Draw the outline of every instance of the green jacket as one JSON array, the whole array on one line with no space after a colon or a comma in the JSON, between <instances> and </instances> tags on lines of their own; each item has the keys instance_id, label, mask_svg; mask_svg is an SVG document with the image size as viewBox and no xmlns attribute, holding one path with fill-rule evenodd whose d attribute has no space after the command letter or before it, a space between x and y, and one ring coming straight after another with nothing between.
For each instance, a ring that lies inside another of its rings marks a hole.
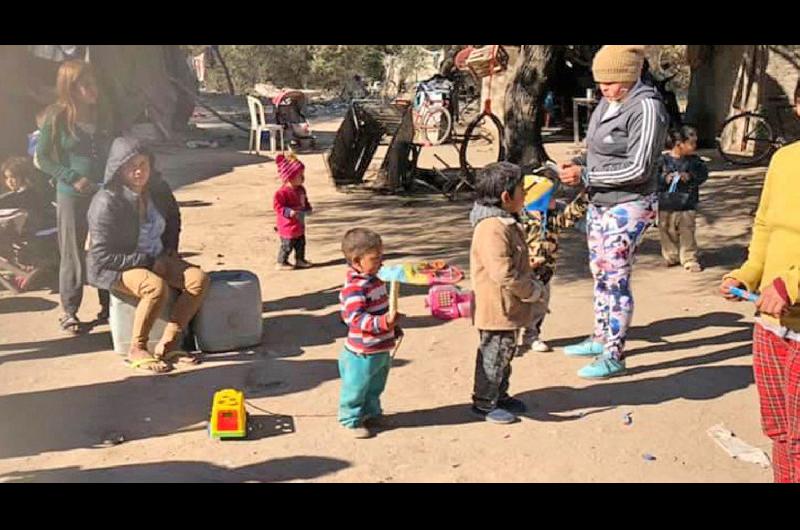
<instances>
[{"instance_id":1,"label":"green jacket","mask_svg":"<svg viewBox=\"0 0 800 530\"><path fill-rule=\"evenodd\" d=\"M36 149L36 159L41 170L55 180L58 193L79 196L80 194L73 186L74 182L85 176L99 185L102 181L107 142L102 141L104 136L99 133L91 135L76 126L75 137L68 132L63 117L50 115L46 120L41 130ZM54 118L57 126L52 127Z\"/></svg>"}]
</instances>

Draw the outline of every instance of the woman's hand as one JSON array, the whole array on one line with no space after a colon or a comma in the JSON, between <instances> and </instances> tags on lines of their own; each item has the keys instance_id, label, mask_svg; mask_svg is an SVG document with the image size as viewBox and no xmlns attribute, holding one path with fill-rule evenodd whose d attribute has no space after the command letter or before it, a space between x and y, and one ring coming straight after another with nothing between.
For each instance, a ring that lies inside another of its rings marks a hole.
<instances>
[{"instance_id":1,"label":"woman's hand","mask_svg":"<svg viewBox=\"0 0 800 530\"><path fill-rule=\"evenodd\" d=\"M581 181L582 167L571 162L559 164L559 178L564 185L571 186L577 186Z\"/></svg>"},{"instance_id":2,"label":"woman's hand","mask_svg":"<svg viewBox=\"0 0 800 530\"><path fill-rule=\"evenodd\" d=\"M86 177L82 177L73 183L73 188L77 191L82 194L87 193L91 190L94 185L95 184Z\"/></svg>"},{"instance_id":3,"label":"woman's hand","mask_svg":"<svg viewBox=\"0 0 800 530\"><path fill-rule=\"evenodd\" d=\"M725 278L722 282L719 289L721 294L728 300L733 301L742 301L741 299L734 295L730 293L730 288L743 288L745 287L743 283L733 278Z\"/></svg>"},{"instance_id":4,"label":"woman's hand","mask_svg":"<svg viewBox=\"0 0 800 530\"><path fill-rule=\"evenodd\" d=\"M759 298L756 302L756 308L762 313L777 318L779 318L788 311L789 305L785 299L780 295L774 285L772 284L764 288Z\"/></svg>"}]
</instances>

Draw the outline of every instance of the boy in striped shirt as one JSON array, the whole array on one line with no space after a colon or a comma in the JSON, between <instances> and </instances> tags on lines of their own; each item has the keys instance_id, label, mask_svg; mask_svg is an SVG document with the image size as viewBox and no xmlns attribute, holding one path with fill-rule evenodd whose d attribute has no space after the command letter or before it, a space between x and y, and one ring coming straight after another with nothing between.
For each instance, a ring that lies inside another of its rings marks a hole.
<instances>
[{"instance_id":1,"label":"boy in striped shirt","mask_svg":"<svg viewBox=\"0 0 800 530\"><path fill-rule=\"evenodd\" d=\"M385 387L390 367L392 350L399 330L396 326L397 314L389 314L389 298L386 286L377 276L382 263L383 245L379 235L369 229L353 228L346 233L342 242L342 251L349 265L345 283L340 293L343 321L348 327L348 334L338 364L342 382L338 418L340 423L357 438L370 438L372 434L369 428L375 425L382 415L380 396Z\"/></svg>"}]
</instances>

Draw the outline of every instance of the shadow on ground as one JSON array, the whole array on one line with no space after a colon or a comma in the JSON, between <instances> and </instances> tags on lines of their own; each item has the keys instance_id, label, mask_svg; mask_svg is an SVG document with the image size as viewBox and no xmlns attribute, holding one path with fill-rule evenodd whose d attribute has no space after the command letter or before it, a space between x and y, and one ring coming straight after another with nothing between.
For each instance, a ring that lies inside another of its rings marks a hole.
<instances>
[{"instance_id":1,"label":"shadow on ground","mask_svg":"<svg viewBox=\"0 0 800 530\"><path fill-rule=\"evenodd\" d=\"M15 427L0 431L0 459L34 455L45 452L97 447L109 432L122 433L127 441L165 436L181 431L204 431L214 392L223 388L242 388L249 400L300 393L313 389L326 382L338 379L338 367L336 358L313 360L275 358L258 354L231 356L206 356L206 362L197 367L179 369L167 375L152 376L141 372L130 372L130 376L113 381L0 396L0 414L5 424ZM288 428L286 423L294 424L282 410L265 423L259 436ZM393 367L400 368L410 363L406 360L394 360ZM277 418L287 420L270 426ZM119 358L120 369L127 369ZM37 414L42 410L47 410L47 414Z\"/></svg>"},{"instance_id":2,"label":"shadow on ground","mask_svg":"<svg viewBox=\"0 0 800 530\"><path fill-rule=\"evenodd\" d=\"M274 482L296 480L308 480L337 472L350 467L350 463L340 459L312 456L295 456L284 458L280 458L236 468L230 468L199 461L177 461L141 464L135 464L96 469L82 469L76 466L44 470L13 472L0 476L0 482L85 482L118 483L156 482L163 483L204 482Z\"/></svg>"},{"instance_id":3,"label":"shadow on ground","mask_svg":"<svg viewBox=\"0 0 800 530\"><path fill-rule=\"evenodd\" d=\"M25 312L43 312L48 311L58 306L58 303L47 299L21 295L23 296L10 296L0 298L0 314L5 314Z\"/></svg>"}]
</instances>

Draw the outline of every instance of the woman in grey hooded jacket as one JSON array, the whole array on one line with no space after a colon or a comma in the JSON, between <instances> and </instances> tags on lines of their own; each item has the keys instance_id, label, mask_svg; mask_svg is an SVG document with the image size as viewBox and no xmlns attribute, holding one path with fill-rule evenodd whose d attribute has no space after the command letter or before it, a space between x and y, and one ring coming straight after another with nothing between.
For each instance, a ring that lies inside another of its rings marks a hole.
<instances>
[{"instance_id":1,"label":"woman in grey hooded jacket","mask_svg":"<svg viewBox=\"0 0 800 530\"><path fill-rule=\"evenodd\" d=\"M658 91L639 80L644 60L644 46L606 45L596 54L593 64L593 75L603 94L603 99L593 113L588 126L586 155L561 165L560 179L568 185L584 184L588 190L590 205L587 215L587 236L590 254L590 266L594 279L594 307L595 319L593 336L582 342L565 348L565 354L573 356L596 356L595 361L578 371L578 376L591 379L608 377L625 372L624 345L634 306L630 282L635 253L647 228L651 226L657 217L657 159L664 148L669 118Z\"/></svg>"},{"instance_id":2,"label":"woman in grey hooded jacket","mask_svg":"<svg viewBox=\"0 0 800 530\"><path fill-rule=\"evenodd\" d=\"M182 260L177 254L181 221L177 203L170 188L153 169L153 157L136 139L122 137L115 140L110 151L102 189L94 196L88 214L90 246L87 258L88 281L91 285L140 299L134 316L131 345L127 361L133 366L159 373L170 370L167 361L177 356L195 364L198 360L179 350L182 333L198 310L208 287L210 277L200 269ZM152 356L147 349L150 332L166 300L169 287L181 291L171 311L168 323Z\"/></svg>"}]
</instances>

